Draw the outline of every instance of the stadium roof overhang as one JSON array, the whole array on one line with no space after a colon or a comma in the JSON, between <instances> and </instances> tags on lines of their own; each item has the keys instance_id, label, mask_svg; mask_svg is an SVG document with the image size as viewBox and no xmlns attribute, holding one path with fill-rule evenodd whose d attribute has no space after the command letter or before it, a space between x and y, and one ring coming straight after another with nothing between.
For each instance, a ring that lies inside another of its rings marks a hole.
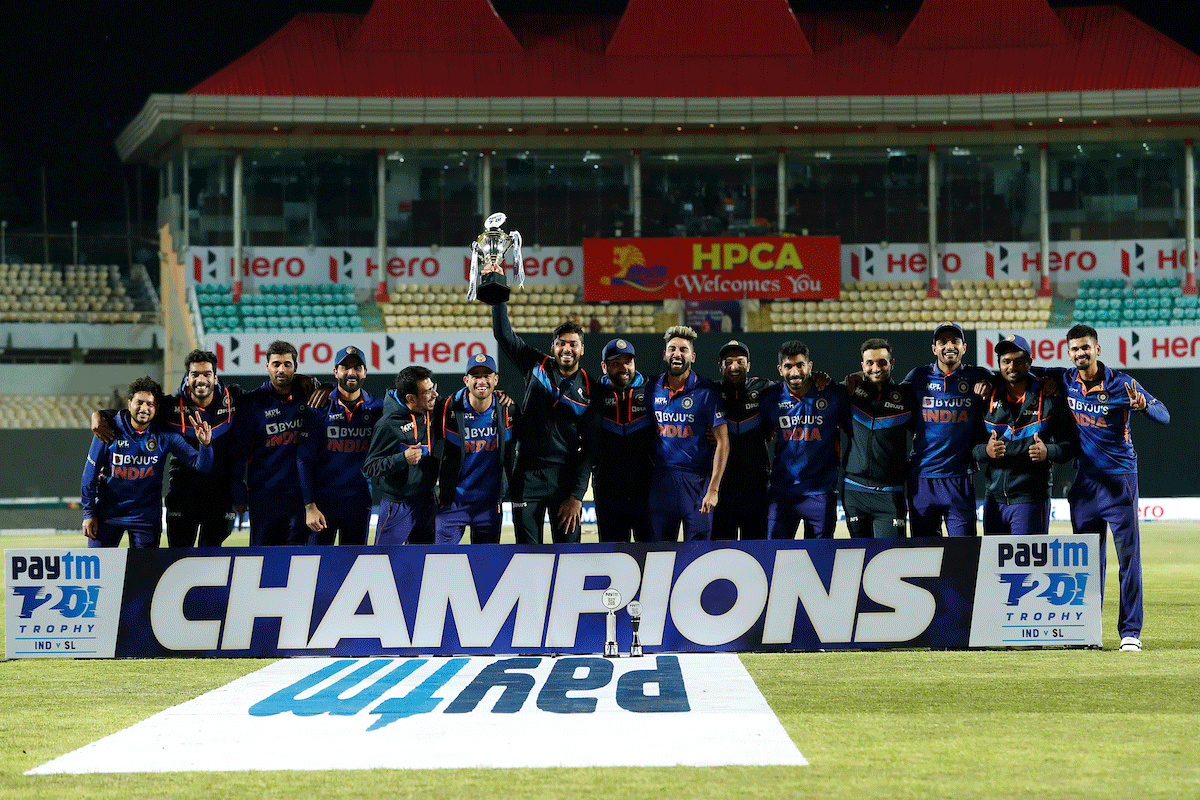
<instances>
[{"instance_id":1,"label":"stadium roof overhang","mask_svg":"<svg viewBox=\"0 0 1200 800\"><path fill-rule=\"evenodd\" d=\"M1050 8L1048 0L964 4L959 0L925 0L916 14L893 12L796 14L786 0L701 3L685 15L674 0L630 0L623 15L523 15L500 19L488 0L446 0L424 5L408 0L376 0L367 14L301 13L266 41L183 95L153 95L115 142L123 160L159 163L184 147L454 149L695 148L905 145L924 145L1189 138L1200 132L1200 58L1115 6Z\"/></svg>"},{"instance_id":2,"label":"stadium roof overhang","mask_svg":"<svg viewBox=\"0 0 1200 800\"><path fill-rule=\"evenodd\" d=\"M187 95L153 95L115 142L124 161L158 163L182 148L227 147L300 148L547 148L647 148L702 149L729 146L731 139L748 147L778 147L973 144L1192 138L1200 134L1200 88L992 95L684 98L542 97L434 98L291 97Z\"/></svg>"}]
</instances>

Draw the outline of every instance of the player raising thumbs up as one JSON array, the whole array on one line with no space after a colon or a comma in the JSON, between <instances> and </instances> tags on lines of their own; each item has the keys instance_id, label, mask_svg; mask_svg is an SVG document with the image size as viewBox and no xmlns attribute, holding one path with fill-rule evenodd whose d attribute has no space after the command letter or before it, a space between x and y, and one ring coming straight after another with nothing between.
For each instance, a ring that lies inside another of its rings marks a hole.
<instances>
[{"instance_id":1,"label":"player raising thumbs up","mask_svg":"<svg viewBox=\"0 0 1200 800\"><path fill-rule=\"evenodd\" d=\"M1075 428L1061 396L1049 396L1040 381L1030 374L1031 361L1029 345L1023 337L1014 335L1003 338L994 348L999 364L999 376L1004 384L992 392L984 419L985 429L991 431L986 439L979 433L973 455L983 466L987 489L984 512L984 533L1045 534L1049 529L1051 462L1073 459L1077 450Z\"/></svg>"}]
</instances>

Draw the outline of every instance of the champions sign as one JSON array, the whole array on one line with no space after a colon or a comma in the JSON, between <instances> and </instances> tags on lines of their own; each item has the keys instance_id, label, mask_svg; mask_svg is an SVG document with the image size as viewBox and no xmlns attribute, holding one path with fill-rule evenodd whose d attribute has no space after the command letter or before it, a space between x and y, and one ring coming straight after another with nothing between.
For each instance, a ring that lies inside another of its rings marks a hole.
<instances>
[{"instance_id":1,"label":"champions sign","mask_svg":"<svg viewBox=\"0 0 1200 800\"><path fill-rule=\"evenodd\" d=\"M1099 538L1094 535L978 539L805 540L667 545L560 545L545 549L519 546L158 549L102 552L127 554L127 561L91 557L100 551L6 550L7 657L326 656L601 653L605 642L604 590L616 589L625 601L641 601L640 639L647 652L778 650L918 646L948 648L1049 643L1100 644ZM617 637L622 652L628 651L632 636L629 616L620 606ZM1048 633L1020 633L1046 624Z\"/></svg>"},{"instance_id":2,"label":"champions sign","mask_svg":"<svg viewBox=\"0 0 1200 800\"><path fill-rule=\"evenodd\" d=\"M667 298L708 299L760 298L765 299L823 299L840 297L840 241L838 237L734 237L718 238L591 239L583 240L585 301L652 301Z\"/></svg>"}]
</instances>

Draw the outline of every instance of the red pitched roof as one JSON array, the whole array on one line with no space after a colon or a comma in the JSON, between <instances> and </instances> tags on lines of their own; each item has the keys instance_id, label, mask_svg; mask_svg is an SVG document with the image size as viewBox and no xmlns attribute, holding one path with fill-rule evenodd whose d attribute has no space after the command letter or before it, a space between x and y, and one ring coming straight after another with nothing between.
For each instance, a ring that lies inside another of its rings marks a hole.
<instances>
[{"instance_id":1,"label":"red pitched roof","mask_svg":"<svg viewBox=\"0 0 1200 800\"><path fill-rule=\"evenodd\" d=\"M695 0L684 7L659 0L630 0L607 50L608 56L691 56L718 57L740 55L808 55L812 52L786 0L749 0L734 4L724 0Z\"/></svg>"},{"instance_id":2,"label":"red pitched roof","mask_svg":"<svg viewBox=\"0 0 1200 800\"><path fill-rule=\"evenodd\" d=\"M488 0L448 0L420 5L421 16L440 11L420 21L413 0L377 0L369 14L301 14L257 48L192 89L191 94L293 96L474 97L698 97L944 95L1200 87L1200 58L1115 6L1074 7L1049 11L1061 28L1050 23L1044 1L1011 0L1027 18L1009 26L984 11L979 22L945 20L955 0L927 0L919 13L833 13L798 15L799 39L784 23L776 0L743 7L741 44L713 53L732 23L728 17L700 15L674 28L689 34L670 41L655 10L664 0L631 0L625 18L642 19L635 36L618 16L523 15L501 21L519 47L505 37ZM988 24L995 34L981 41ZM972 11L992 4L972 3Z\"/></svg>"}]
</instances>

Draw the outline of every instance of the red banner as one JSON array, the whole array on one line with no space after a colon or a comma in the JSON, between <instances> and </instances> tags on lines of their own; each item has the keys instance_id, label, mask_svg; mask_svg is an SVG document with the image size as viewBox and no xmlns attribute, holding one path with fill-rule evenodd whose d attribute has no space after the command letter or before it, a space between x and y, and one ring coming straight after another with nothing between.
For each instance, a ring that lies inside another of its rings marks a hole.
<instances>
[{"instance_id":1,"label":"red banner","mask_svg":"<svg viewBox=\"0 0 1200 800\"><path fill-rule=\"evenodd\" d=\"M670 298L699 299L817 299L840 298L840 239L836 237L734 237L714 238L583 239L585 301L654 301Z\"/></svg>"}]
</instances>

